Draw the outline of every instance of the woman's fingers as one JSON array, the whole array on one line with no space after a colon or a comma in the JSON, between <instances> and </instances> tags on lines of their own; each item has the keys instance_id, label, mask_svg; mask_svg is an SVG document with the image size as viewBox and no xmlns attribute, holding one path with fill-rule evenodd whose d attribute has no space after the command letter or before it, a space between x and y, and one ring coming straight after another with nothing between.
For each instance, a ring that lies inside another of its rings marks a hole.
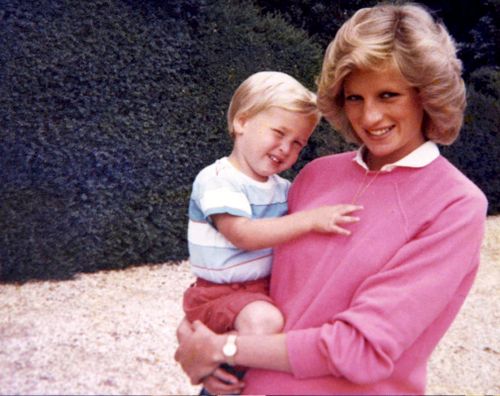
<instances>
[{"instance_id":1,"label":"woman's fingers","mask_svg":"<svg viewBox=\"0 0 500 396\"><path fill-rule=\"evenodd\" d=\"M208 327L205 325L199 320L195 320L192 325L193 330L196 331L202 329L207 329L208 331Z\"/></svg>"},{"instance_id":2,"label":"woman's fingers","mask_svg":"<svg viewBox=\"0 0 500 396\"><path fill-rule=\"evenodd\" d=\"M188 320L184 317L177 329L176 332L177 339L179 343L186 337L193 332L192 331L191 325Z\"/></svg>"},{"instance_id":3,"label":"woman's fingers","mask_svg":"<svg viewBox=\"0 0 500 396\"><path fill-rule=\"evenodd\" d=\"M181 367L190 378L192 384L198 384L207 376L211 374L218 367L219 362L215 360L216 351L221 350L224 337L218 336L199 321L196 321L192 324L181 324L178 332L180 340L179 345L175 353L175 360L180 363Z\"/></svg>"},{"instance_id":4,"label":"woman's fingers","mask_svg":"<svg viewBox=\"0 0 500 396\"><path fill-rule=\"evenodd\" d=\"M216 377L226 383L231 384L237 384L240 382L238 378L234 375L221 368L217 368L212 375Z\"/></svg>"},{"instance_id":5,"label":"woman's fingers","mask_svg":"<svg viewBox=\"0 0 500 396\"><path fill-rule=\"evenodd\" d=\"M209 393L214 394L236 394L240 393L244 386L244 383L240 381L234 376L226 372L225 370L219 368L214 371L213 374L205 378L203 382L203 386Z\"/></svg>"}]
</instances>

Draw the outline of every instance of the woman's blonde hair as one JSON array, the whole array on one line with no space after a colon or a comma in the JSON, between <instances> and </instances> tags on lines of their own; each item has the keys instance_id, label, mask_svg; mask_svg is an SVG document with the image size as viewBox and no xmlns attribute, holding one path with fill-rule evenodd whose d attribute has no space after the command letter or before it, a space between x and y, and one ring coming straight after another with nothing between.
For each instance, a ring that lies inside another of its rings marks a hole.
<instances>
[{"instance_id":1,"label":"woman's blonde hair","mask_svg":"<svg viewBox=\"0 0 500 396\"><path fill-rule=\"evenodd\" d=\"M456 48L453 40L442 23L435 21L428 11L420 5L410 3L403 5L384 4L358 10L338 31L335 38L328 47L324 59L321 74L318 80L318 107L333 127L341 133L348 141L361 143L351 126L344 111L343 81L354 70L380 70L389 63L393 63L409 83L417 89L424 111L423 132L426 138L440 144L451 144L457 137L463 121L463 115L466 103L464 82L461 76L462 65L456 54Z\"/></svg>"},{"instance_id":2,"label":"woman's blonde hair","mask_svg":"<svg viewBox=\"0 0 500 396\"><path fill-rule=\"evenodd\" d=\"M286 110L311 116L317 124L321 116L316 104L316 94L306 88L294 78L287 74L281 72L269 71L263 71L252 75L242 82L233 95L227 113L227 123L230 136L234 139L235 134L233 125L234 121L237 117L244 117L249 118L271 107L277 107Z\"/></svg>"}]
</instances>

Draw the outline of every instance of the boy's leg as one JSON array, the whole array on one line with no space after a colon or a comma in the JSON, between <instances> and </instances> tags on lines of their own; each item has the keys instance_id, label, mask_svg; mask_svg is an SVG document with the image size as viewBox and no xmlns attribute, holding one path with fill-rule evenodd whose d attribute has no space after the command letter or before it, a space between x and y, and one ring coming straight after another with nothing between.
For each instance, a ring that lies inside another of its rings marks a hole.
<instances>
[{"instance_id":1,"label":"boy's leg","mask_svg":"<svg viewBox=\"0 0 500 396\"><path fill-rule=\"evenodd\" d=\"M284 325L284 318L279 309L269 302L264 300L257 300L249 303L244 306L237 315L234 321L234 329L241 334L268 334L279 333L282 329ZM245 376L246 369L242 367L234 367L223 363L220 367L229 373L234 375L241 380ZM207 396L212 396L203 388L200 395Z\"/></svg>"},{"instance_id":2,"label":"boy's leg","mask_svg":"<svg viewBox=\"0 0 500 396\"><path fill-rule=\"evenodd\" d=\"M240 311L235 320L234 327L237 332L241 334L270 334L279 333L282 329L284 325L284 317L277 307L267 301L257 300L248 304Z\"/></svg>"},{"instance_id":3,"label":"boy's leg","mask_svg":"<svg viewBox=\"0 0 500 396\"><path fill-rule=\"evenodd\" d=\"M240 334L270 334L279 333L282 329L284 325L284 317L277 307L265 300L257 300L246 304L238 314L234 322L234 329ZM244 376L246 369L242 367L235 367L225 364L220 367L241 380Z\"/></svg>"}]
</instances>

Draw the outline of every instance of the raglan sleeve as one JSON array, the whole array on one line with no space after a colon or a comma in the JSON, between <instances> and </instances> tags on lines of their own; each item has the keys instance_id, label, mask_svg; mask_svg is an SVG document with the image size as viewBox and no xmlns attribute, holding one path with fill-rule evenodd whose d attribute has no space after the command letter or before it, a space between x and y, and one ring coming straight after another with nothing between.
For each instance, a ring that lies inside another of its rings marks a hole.
<instances>
[{"instance_id":1,"label":"raglan sleeve","mask_svg":"<svg viewBox=\"0 0 500 396\"><path fill-rule=\"evenodd\" d=\"M380 271L368 277L357 289L348 308L337 314L327 323L315 328L292 330L287 333L287 346L293 374L298 378L308 378L324 375L343 377L355 383L366 384L377 382L389 377L393 372L395 363L432 325L436 327L440 337L452 321L470 288L478 267L481 243L484 233L487 203L484 195L476 194L452 203L442 210L440 214L405 243Z\"/></svg>"},{"instance_id":2,"label":"raglan sleeve","mask_svg":"<svg viewBox=\"0 0 500 396\"><path fill-rule=\"evenodd\" d=\"M202 174L195 179L190 200L190 216L192 220L207 222L211 223L210 216L225 213L236 216L251 218L252 214L252 209L243 186L234 179L218 176L207 177Z\"/></svg>"}]
</instances>

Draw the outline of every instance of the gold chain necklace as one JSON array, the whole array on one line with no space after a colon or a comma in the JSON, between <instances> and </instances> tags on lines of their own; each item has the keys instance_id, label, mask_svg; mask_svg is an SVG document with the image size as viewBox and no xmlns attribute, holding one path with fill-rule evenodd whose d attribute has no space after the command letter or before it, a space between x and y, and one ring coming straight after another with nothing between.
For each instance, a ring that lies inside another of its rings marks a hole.
<instances>
[{"instance_id":1,"label":"gold chain necklace","mask_svg":"<svg viewBox=\"0 0 500 396\"><path fill-rule=\"evenodd\" d=\"M361 183L353 197L352 201L351 202L352 204L356 204L358 199L365 193L372 183L376 180L378 176L381 172L382 171L378 170L369 182L365 185L365 181L369 173L369 171L367 170Z\"/></svg>"}]
</instances>

